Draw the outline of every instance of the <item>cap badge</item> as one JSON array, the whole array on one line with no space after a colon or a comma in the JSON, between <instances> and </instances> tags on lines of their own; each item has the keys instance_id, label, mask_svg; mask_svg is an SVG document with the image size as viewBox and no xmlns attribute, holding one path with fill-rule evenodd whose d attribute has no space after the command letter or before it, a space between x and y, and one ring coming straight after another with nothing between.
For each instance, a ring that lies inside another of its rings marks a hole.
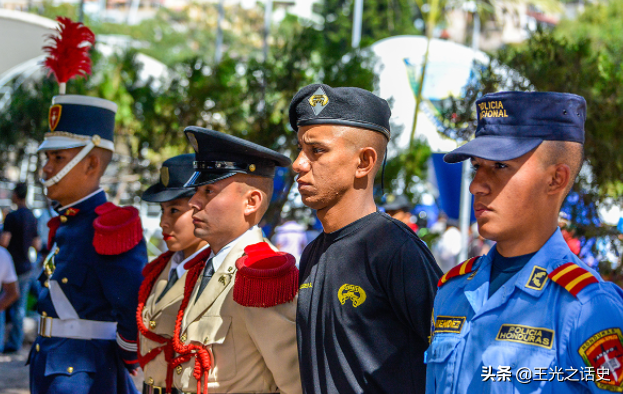
<instances>
[{"instance_id":1,"label":"cap badge","mask_svg":"<svg viewBox=\"0 0 623 394\"><path fill-rule=\"evenodd\" d=\"M198 143L196 137L191 133L187 133L187 136L189 141L196 152L200 151L199 150L198 147Z\"/></svg>"},{"instance_id":2,"label":"cap badge","mask_svg":"<svg viewBox=\"0 0 623 394\"><path fill-rule=\"evenodd\" d=\"M329 98L320 86L308 100L312 108L315 115L319 115L329 102Z\"/></svg>"},{"instance_id":3,"label":"cap badge","mask_svg":"<svg viewBox=\"0 0 623 394\"><path fill-rule=\"evenodd\" d=\"M162 184L166 187L168 187L169 181L170 179L169 174L168 167L163 166L161 169L161 180Z\"/></svg>"},{"instance_id":4,"label":"cap badge","mask_svg":"<svg viewBox=\"0 0 623 394\"><path fill-rule=\"evenodd\" d=\"M392 194L388 194L386 197L386 202L389 203L393 203L395 201L396 197L396 196Z\"/></svg>"},{"instance_id":5,"label":"cap badge","mask_svg":"<svg viewBox=\"0 0 623 394\"><path fill-rule=\"evenodd\" d=\"M58 104L51 106L49 112L49 126L51 131L55 131L55 130L58 125L59 124L62 110L62 106Z\"/></svg>"}]
</instances>

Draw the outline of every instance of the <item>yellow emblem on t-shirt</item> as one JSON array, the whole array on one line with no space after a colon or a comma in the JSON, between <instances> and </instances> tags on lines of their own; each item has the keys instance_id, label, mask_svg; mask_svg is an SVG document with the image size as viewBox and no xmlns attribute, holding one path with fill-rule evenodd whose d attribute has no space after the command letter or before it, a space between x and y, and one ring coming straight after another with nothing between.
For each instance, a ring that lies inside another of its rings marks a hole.
<instances>
[{"instance_id":1,"label":"yellow emblem on t-shirt","mask_svg":"<svg viewBox=\"0 0 623 394\"><path fill-rule=\"evenodd\" d=\"M345 284L340 287L338 291L338 298L343 306L347 300L351 300L353 308L356 307L364 303L366 299L366 293L361 287L356 285Z\"/></svg>"}]
</instances>

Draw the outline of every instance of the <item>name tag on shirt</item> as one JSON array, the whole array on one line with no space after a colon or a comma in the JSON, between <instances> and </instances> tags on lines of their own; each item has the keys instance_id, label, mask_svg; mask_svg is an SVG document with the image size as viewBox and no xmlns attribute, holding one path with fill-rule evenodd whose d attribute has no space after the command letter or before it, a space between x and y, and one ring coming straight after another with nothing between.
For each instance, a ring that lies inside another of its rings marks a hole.
<instances>
[{"instance_id":1,"label":"name tag on shirt","mask_svg":"<svg viewBox=\"0 0 623 394\"><path fill-rule=\"evenodd\" d=\"M434 333L446 332L447 333L460 333L463 327L466 317L442 316L437 316L434 326Z\"/></svg>"}]
</instances>

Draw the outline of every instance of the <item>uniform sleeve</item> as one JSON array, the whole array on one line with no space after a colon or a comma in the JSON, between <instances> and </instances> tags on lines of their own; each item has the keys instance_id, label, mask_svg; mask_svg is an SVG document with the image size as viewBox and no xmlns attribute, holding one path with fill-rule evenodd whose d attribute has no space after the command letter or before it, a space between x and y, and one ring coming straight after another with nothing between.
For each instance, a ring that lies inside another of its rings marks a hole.
<instances>
[{"instance_id":1,"label":"uniform sleeve","mask_svg":"<svg viewBox=\"0 0 623 394\"><path fill-rule=\"evenodd\" d=\"M411 238L399 248L391 259L389 272L385 287L393 307L400 319L414 330L421 339L427 343L430 332L430 321L435 297L437 290L437 283L442 273L429 250L419 240Z\"/></svg>"},{"instance_id":2,"label":"uniform sleeve","mask_svg":"<svg viewBox=\"0 0 623 394\"><path fill-rule=\"evenodd\" d=\"M139 244L130 250L119 255L101 256L101 263L97 267L97 274L102 284L106 298L112 306L112 314L117 324L117 341L119 353L124 362L129 369L133 369L138 366L137 353L137 340L138 330L136 322L136 312L138 305L138 292L143 278L141 270L147 262L145 241L143 239Z\"/></svg>"},{"instance_id":3,"label":"uniform sleeve","mask_svg":"<svg viewBox=\"0 0 623 394\"><path fill-rule=\"evenodd\" d=\"M244 316L247 329L254 343L272 374L280 392L284 394L302 394L299 367L296 334L296 311L297 299L292 300L294 301L267 308L244 307Z\"/></svg>"},{"instance_id":4,"label":"uniform sleeve","mask_svg":"<svg viewBox=\"0 0 623 394\"><path fill-rule=\"evenodd\" d=\"M607 282L599 283L600 289L591 293L580 295L586 298L586 302L581 306L579 315L571 330L567 352L572 367L583 372L584 379L580 382L593 393L603 393L613 391L620 391L623 383L623 291L614 284ZM592 378L587 378L590 372L594 372Z\"/></svg>"}]
</instances>

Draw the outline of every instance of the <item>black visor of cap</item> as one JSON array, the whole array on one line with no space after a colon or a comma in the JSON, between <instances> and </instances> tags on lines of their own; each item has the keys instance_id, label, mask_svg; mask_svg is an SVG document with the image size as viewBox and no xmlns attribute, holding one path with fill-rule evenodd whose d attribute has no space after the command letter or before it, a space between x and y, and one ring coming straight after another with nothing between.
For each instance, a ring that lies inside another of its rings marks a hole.
<instances>
[{"instance_id":1,"label":"black visor of cap","mask_svg":"<svg viewBox=\"0 0 623 394\"><path fill-rule=\"evenodd\" d=\"M221 180L231 177L239 173L245 173L241 171L231 171L220 173L207 172L197 171L192 176L185 185L186 188L192 188L214 183Z\"/></svg>"},{"instance_id":2,"label":"black visor of cap","mask_svg":"<svg viewBox=\"0 0 623 394\"><path fill-rule=\"evenodd\" d=\"M291 159L273 150L246 140L220 132L193 126L185 128L186 135L196 152L196 160L193 164L195 173L185 182L185 187L195 187L217 182L237 174L245 174L270 178L274 178L277 165L284 167L291 165Z\"/></svg>"},{"instance_id":3,"label":"black visor of cap","mask_svg":"<svg viewBox=\"0 0 623 394\"><path fill-rule=\"evenodd\" d=\"M475 157L481 158L486 160L499 161L511 160L520 157L534 149L542 143L544 139L494 136L483 136L474 139L462 146L444 155L444 161L448 163L457 163Z\"/></svg>"}]
</instances>

